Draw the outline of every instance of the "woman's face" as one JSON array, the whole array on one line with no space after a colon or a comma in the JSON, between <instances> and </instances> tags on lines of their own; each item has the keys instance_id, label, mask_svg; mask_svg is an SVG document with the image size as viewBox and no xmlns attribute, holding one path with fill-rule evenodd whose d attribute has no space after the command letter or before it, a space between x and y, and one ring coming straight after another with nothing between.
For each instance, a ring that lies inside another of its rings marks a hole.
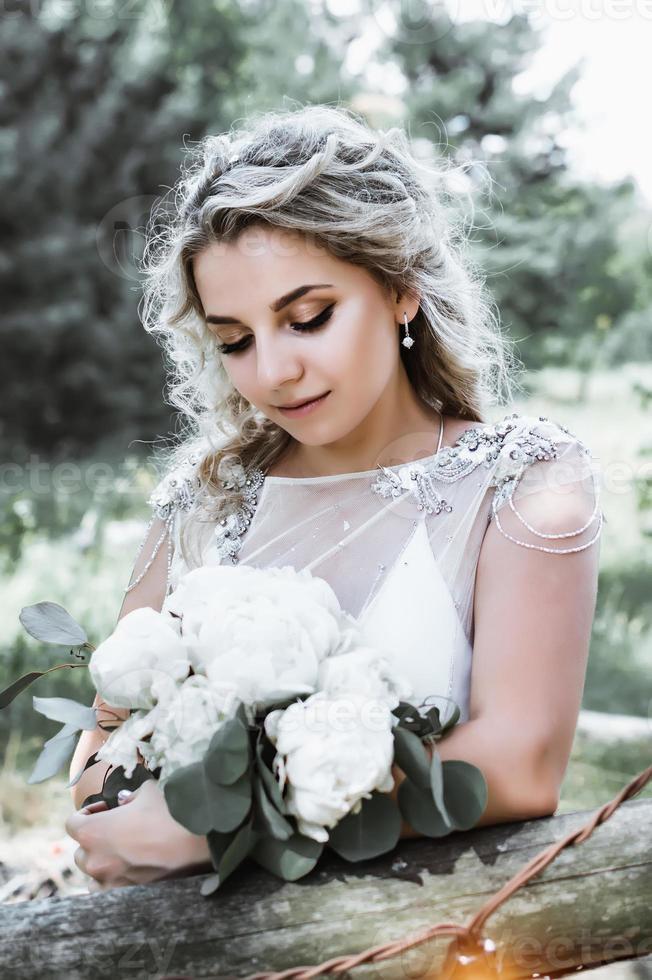
<instances>
[{"instance_id":1,"label":"woman's face","mask_svg":"<svg viewBox=\"0 0 652 980\"><path fill-rule=\"evenodd\" d=\"M235 388L255 407L304 445L322 445L343 439L361 424L381 398L399 368L399 332L404 306L411 320L419 303L396 303L396 296L388 296L366 270L336 258L305 235L254 225L243 232L235 243L211 245L193 259L193 273L209 330L213 333L225 368ZM285 413L280 407L327 394L326 398L305 414Z\"/></svg>"}]
</instances>

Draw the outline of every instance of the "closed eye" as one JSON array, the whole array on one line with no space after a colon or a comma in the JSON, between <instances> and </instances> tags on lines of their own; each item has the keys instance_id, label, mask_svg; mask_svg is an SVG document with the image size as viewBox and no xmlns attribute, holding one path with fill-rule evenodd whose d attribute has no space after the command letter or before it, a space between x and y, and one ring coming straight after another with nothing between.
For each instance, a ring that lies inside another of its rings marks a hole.
<instances>
[{"instance_id":1,"label":"closed eye","mask_svg":"<svg viewBox=\"0 0 652 980\"><path fill-rule=\"evenodd\" d=\"M317 329L326 323L331 317L335 303L332 303L319 314L311 320L304 322L297 322L291 323L292 328L299 332L308 332ZM248 335L235 343L224 343L217 346L218 353L225 354L239 353L250 347L251 335Z\"/></svg>"}]
</instances>

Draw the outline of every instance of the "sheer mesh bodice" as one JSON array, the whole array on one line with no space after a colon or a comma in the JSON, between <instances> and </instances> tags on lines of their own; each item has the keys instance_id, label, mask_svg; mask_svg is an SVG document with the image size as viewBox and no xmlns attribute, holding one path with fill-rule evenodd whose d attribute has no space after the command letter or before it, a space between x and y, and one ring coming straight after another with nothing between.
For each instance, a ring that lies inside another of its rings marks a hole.
<instances>
[{"instance_id":1,"label":"sheer mesh bodice","mask_svg":"<svg viewBox=\"0 0 652 980\"><path fill-rule=\"evenodd\" d=\"M462 721L467 720L473 637L473 604L476 569L483 539L490 523L515 545L552 553L551 563L594 544L600 535L604 515L599 507L599 468L587 447L563 426L544 418L513 414L495 423L472 423L454 445L414 462L358 473L306 478L265 476L259 469L247 473L245 509L220 523L203 519L192 504L198 491L194 478L197 456L160 482L151 498L154 514L166 522L158 546L166 540L170 550L167 588L172 590L184 572L198 564L245 563L262 568L289 564L298 569L307 568L330 583L342 606L359 620L371 642L384 650L412 683L415 699L445 695L459 703ZM147 571L146 555L137 565L129 591ZM195 560L188 562L179 543L182 527Z\"/></svg>"}]
</instances>

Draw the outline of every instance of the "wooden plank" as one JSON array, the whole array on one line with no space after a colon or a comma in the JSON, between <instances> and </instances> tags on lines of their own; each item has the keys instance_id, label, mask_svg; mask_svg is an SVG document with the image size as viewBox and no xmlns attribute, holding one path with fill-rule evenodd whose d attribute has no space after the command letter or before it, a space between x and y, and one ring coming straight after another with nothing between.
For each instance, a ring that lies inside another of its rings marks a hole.
<instances>
[{"instance_id":1,"label":"wooden plank","mask_svg":"<svg viewBox=\"0 0 652 980\"><path fill-rule=\"evenodd\" d=\"M249 861L209 900L197 893L204 875L80 896L14 904L0 909L0 960L3 974L15 980L63 978L67 980L179 975L223 980L260 971L307 965L413 934L427 926L443 920L463 923L538 852L587 822L594 810L460 832L441 839L402 840L393 854L354 865L328 852L313 873L294 883L284 883ZM522 968L522 974L558 972L617 958L644 957L652 953L652 799L635 799L626 802L582 844L564 849L551 865L507 901L487 922L484 932ZM355 968L348 976L390 980L420 977L441 966L450 939L437 938L397 958Z\"/></svg>"},{"instance_id":2,"label":"wooden plank","mask_svg":"<svg viewBox=\"0 0 652 980\"><path fill-rule=\"evenodd\" d=\"M634 959L618 960L606 965L581 971L581 978L589 977L589 980L652 980L652 955Z\"/></svg>"}]
</instances>

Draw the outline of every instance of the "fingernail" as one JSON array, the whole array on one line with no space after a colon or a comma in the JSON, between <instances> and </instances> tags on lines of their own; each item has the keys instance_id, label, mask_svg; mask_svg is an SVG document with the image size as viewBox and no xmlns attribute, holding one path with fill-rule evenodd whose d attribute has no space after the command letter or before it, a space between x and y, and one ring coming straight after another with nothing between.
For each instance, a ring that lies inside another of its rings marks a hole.
<instances>
[{"instance_id":1,"label":"fingernail","mask_svg":"<svg viewBox=\"0 0 652 980\"><path fill-rule=\"evenodd\" d=\"M132 794L132 791L128 789L122 789L118 791L117 798L119 803L123 802L129 798Z\"/></svg>"}]
</instances>

